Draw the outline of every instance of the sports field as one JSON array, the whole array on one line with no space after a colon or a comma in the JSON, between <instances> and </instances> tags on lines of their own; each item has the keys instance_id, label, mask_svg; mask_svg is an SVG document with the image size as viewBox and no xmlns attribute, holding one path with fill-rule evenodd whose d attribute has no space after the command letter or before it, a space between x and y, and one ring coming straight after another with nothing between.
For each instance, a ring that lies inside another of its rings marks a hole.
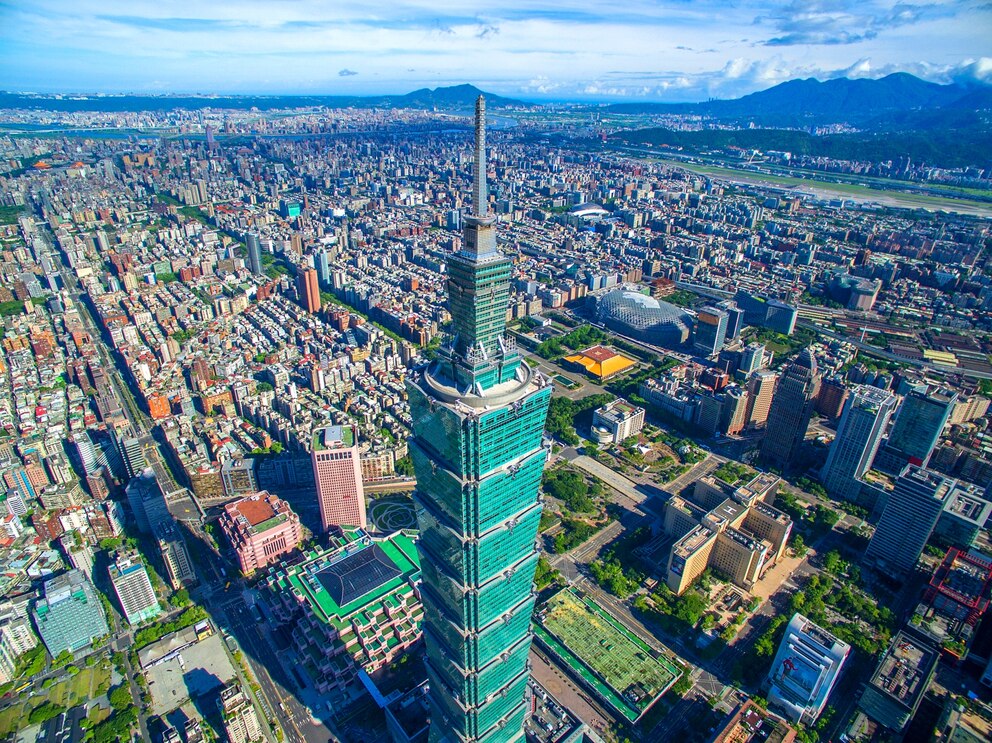
<instances>
[{"instance_id":1,"label":"sports field","mask_svg":"<svg viewBox=\"0 0 992 743\"><path fill-rule=\"evenodd\" d=\"M680 671L665 659L653 657L651 649L593 601L578 596L570 589L564 589L550 599L538 615L537 635L544 644L597 691L602 698L632 722L651 706L680 676Z\"/></svg>"}]
</instances>

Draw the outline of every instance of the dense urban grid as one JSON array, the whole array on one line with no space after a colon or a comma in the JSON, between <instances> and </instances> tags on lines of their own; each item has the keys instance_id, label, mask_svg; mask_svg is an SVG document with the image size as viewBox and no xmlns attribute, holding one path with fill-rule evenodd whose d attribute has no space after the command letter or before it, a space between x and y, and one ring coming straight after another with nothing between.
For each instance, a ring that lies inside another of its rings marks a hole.
<instances>
[{"instance_id":1,"label":"dense urban grid","mask_svg":"<svg viewBox=\"0 0 992 743\"><path fill-rule=\"evenodd\" d=\"M207 105L128 111L38 104L0 112L0 477L0 735L11 741L428 741L808 741L988 740L992 735L992 548L987 527L992 510L992 208L920 195L849 193L825 180L786 186L766 168L798 157L713 144L704 162L622 133L623 117L504 104L489 111L472 89L460 108L212 108ZM989 170L816 158L815 169L989 188ZM630 118L631 123L699 131L699 115Z\"/></svg>"}]
</instances>

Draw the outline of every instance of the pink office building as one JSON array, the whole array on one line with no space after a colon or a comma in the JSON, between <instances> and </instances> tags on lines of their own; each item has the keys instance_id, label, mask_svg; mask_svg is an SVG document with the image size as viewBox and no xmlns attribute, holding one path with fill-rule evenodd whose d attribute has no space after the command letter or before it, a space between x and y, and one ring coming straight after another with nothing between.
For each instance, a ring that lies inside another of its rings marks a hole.
<instances>
[{"instance_id":1,"label":"pink office building","mask_svg":"<svg viewBox=\"0 0 992 743\"><path fill-rule=\"evenodd\" d=\"M287 503L265 491L260 491L226 505L219 523L237 553L242 572L246 575L275 562L298 547L302 539L299 517L292 511Z\"/></svg>"},{"instance_id":2,"label":"pink office building","mask_svg":"<svg viewBox=\"0 0 992 743\"><path fill-rule=\"evenodd\" d=\"M367 527L366 509L356 431L354 427L334 425L319 429L313 437L312 460L323 528L327 530L332 526Z\"/></svg>"}]
</instances>

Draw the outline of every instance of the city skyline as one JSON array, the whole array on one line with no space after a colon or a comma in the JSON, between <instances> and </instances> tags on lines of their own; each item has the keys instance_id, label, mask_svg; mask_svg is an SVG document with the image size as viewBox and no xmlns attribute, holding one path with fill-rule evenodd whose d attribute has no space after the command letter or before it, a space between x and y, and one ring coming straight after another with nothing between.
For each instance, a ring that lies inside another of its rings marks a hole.
<instances>
[{"instance_id":1,"label":"city skyline","mask_svg":"<svg viewBox=\"0 0 992 743\"><path fill-rule=\"evenodd\" d=\"M992 82L992 57L987 32L992 15L987 4L966 1L916 5L892 2L769 3L651 2L579 4L407 2L372 11L359 4L224 2L197 9L167 5L75 2L71 8L49 1L3 7L0 88L20 91L63 92L380 94L470 82L499 94L530 99L643 99L692 101L715 97L737 97L793 78L876 77L903 70L935 82Z\"/></svg>"},{"instance_id":2,"label":"city skyline","mask_svg":"<svg viewBox=\"0 0 992 743\"><path fill-rule=\"evenodd\" d=\"M0 240L0 738L68 740L475 743L737 740L864 740L881 736L953 739L983 722L976 707L992 704L992 664L986 658L992 578L992 170L989 151L991 87L937 86L903 74L876 81L790 82L760 95L693 106L508 105L504 97L534 100L486 81L503 59L493 43L517 43L516 26L500 21L476 39L421 45L480 84L394 97L0 95ZM835 1L786 8L789 19L753 21L758 4L726 8L705 2L659 6L664 21L715 16L713 25L779 34L751 47L769 55L818 48L842 54L945 22L981 21L968 3L921 8ZM367 86L369 67L309 64L313 33L332 28L319 5L220 3L188 14L243 15L219 25L189 17L173 58L212 79L255 71L227 34L240 29L261 66L275 49L258 30L298 33L298 50L271 68ZM617 41L616 29L655 11L606 3L593 12L544 9L545 48L582 44L564 81L581 78L585 53L620 71L655 33L654 65L672 34L660 20ZM102 42L100 64L144 74L125 32L112 42L81 21L64 53ZM126 19L154 60L178 11L135 4ZM377 11L376 26L405 31L425 12L414 2ZM20 38L59 45L42 0ZM372 66L400 53L371 31L355 34ZM602 26L601 39L567 38L568 23ZM124 29L117 0L107 2L102 23ZM523 24L523 10L510 1L497 12ZM344 5L341 23L362 14Z\"/></svg>"}]
</instances>

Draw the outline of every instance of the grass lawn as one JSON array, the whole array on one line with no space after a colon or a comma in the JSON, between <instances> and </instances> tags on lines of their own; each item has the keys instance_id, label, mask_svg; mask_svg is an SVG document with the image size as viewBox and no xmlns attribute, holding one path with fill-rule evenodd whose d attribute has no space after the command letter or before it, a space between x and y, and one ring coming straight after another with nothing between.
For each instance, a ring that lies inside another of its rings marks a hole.
<instances>
[{"instance_id":1,"label":"grass lawn","mask_svg":"<svg viewBox=\"0 0 992 743\"><path fill-rule=\"evenodd\" d=\"M12 705L4 710L0 711L0 736L5 736L12 732L16 731L20 728L22 721L26 723L28 713L31 709L24 701L20 704Z\"/></svg>"},{"instance_id":2,"label":"grass lawn","mask_svg":"<svg viewBox=\"0 0 992 743\"><path fill-rule=\"evenodd\" d=\"M26 723L28 713L34 708L47 701L62 707L68 707L87 702L105 693L109 689L111 678L111 670L102 668L99 664L91 668L81 667L78 674L49 688L46 693L41 693L30 699L0 711L0 736L4 736L23 727Z\"/></svg>"},{"instance_id":3,"label":"grass lawn","mask_svg":"<svg viewBox=\"0 0 992 743\"><path fill-rule=\"evenodd\" d=\"M16 224L19 216L27 212L26 207L14 206L0 206L0 224Z\"/></svg>"},{"instance_id":4,"label":"grass lawn","mask_svg":"<svg viewBox=\"0 0 992 743\"><path fill-rule=\"evenodd\" d=\"M91 708L87 716L91 723L91 727L109 718L111 711L109 707L100 705L101 706L95 706Z\"/></svg>"},{"instance_id":5,"label":"grass lawn","mask_svg":"<svg viewBox=\"0 0 992 743\"><path fill-rule=\"evenodd\" d=\"M100 695L109 688L111 671L102 669L98 665L91 668L82 667L79 673L65 681L55 685L49 689L49 699L54 703L67 707Z\"/></svg>"}]
</instances>

